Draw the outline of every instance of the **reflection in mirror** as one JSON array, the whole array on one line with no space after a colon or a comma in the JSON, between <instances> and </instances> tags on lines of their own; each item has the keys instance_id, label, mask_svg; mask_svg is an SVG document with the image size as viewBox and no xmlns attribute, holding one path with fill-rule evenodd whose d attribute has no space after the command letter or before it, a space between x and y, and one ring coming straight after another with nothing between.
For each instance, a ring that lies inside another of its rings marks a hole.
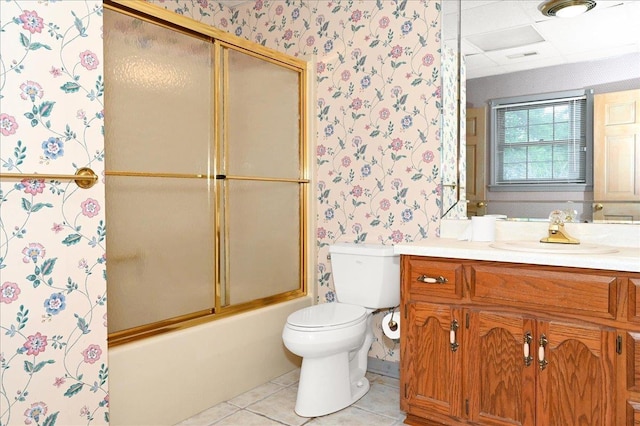
<instances>
[{"instance_id":1,"label":"reflection in mirror","mask_svg":"<svg viewBox=\"0 0 640 426\"><path fill-rule=\"evenodd\" d=\"M440 133L441 147L441 178L442 182L441 201L442 217L458 217L466 215L466 194L464 190L464 183L465 155L466 145L463 140L466 132L464 128L465 100L464 85L460 83L465 81L465 73L461 53L460 22L460 10L461 0L447 0L446 5L448 13L447 18L454 24L441 29L441 66L442 86L441 129Z\"/></svg>"},{"instance_id":2,"label":"reflection in mirror","mask_svg":"<svg viewBox=\"0 0 640 426\"><path fill-rule=\"evenodd\" d=\"M466 166L461 160L461 187L466 190L468 211L453 210L447 217L454 218L477 214L505 214L510 218L547 219L551 210L563 208L571 200L578 221L640 222L640 122L640 46L637 33L637 23L640 19L640 2L625 0L598 0L595 8L585 14L571 18L546 17L537 9L543 0L461 0L460 41L463 67L466 73L462 91L467 96L461 117L466 117ZM585 132L593 142L593 159L587 164L593 176L593 186L565 189L541 185L508 189L492 187L491 113L489 102L494 99L526 96L592 88L594 95L593 126ZM449 38L458 24L457 3L443 0L443 37L445 45L455 44Z\"/></svg>"}]
</instances>

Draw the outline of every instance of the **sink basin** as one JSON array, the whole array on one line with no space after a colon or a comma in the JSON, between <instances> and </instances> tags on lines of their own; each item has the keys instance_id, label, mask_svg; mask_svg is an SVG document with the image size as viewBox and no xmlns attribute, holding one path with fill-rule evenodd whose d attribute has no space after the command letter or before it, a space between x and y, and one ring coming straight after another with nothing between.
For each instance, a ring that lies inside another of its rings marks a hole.
<instances>
[{"instance_id":1,"label":"sink basin","mask_svg":"<svg viewBox=\"0 0 640 426\"><path fill-rule=\"evenodd\" d=\"M617 248L587 243L573 244L544 243L533 241L503 241L490 244L491 247L504 250L553 254L606 254L619 252Z\"/></svg>"}]
</instances>

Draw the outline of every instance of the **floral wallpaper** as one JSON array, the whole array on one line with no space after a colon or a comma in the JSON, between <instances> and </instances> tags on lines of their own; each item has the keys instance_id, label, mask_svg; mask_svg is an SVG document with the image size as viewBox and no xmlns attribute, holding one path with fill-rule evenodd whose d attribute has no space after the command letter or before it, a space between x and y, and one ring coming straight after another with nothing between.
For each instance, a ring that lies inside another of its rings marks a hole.
<instances>
[{"instance_id":1,"label":"floral wallpaper","mask_svg":"<svg viewBox=\"0 0 640 426\"><path fill-rule=\"evenodd\" d=\"M338 241L391 244L410 242L437 236L444 197L448 207L455 192L442 186L441 169L454 170L455 155L445 155L446 164L441 164L441 137L442 81L440 55L440 0L254 0L228 9L217 2L205 0L148 0L156 5L288 54L314 61L316 74L315 123L317 134L315 149L315 168L318 262L317 281L319 302L336 301L327 255L329 245ZM369 356L398 361L398 342L383 337L380 325L382 313L374 321L378 333Z\"/></svg>"},{"instance_id":2,"label":"floral wallpaper","mask_svg":"<svg viewBox=\"0 0 640 426\"><path fill-rule=\"evenodd\" d=\"M441 163L439 114L442 107L440 52L440 2L433 0L254 0L232 9L210 0L152 0L157 5L275 49L313 61L316 73L315 166L318 259L317 284L321 303L335 300L327 256L329 244L339 241L393 244L437 237L442 204L441 170L452 165ZM0 424L98 424L108 422L108 381L106 332L104 182L86 190L60 179L0 179L0 362ZM103 168L102 6L100 0L8 0L0 3L2 39L0 58L0 172L69 174L87 165L102 177ZM391 361L398 359L398 344L378 334L370 355Z\"/></svg>"},{"instance_id":3,"label":"floral wallpaper","mask_svg":"<svg viewBox=\"0 0 640 426\"><path fill-rule=\"evenodd\" d=\"M65 179L3 177L0 183L0 425L71 425L108 423L108 373L107 360L104 189L102 181L90 189L82 189ZM99 176L103 169L103 156L102 5L98 0L50 1L5 1L1 3L0 25L2 41L0 55L0 173L73 174L80 167L91 167Z\"/></svg>"},{"instance_id":4,"label":"floral wallpaper","mask_svg":"<svg viewBox=\"0 0 640 426\"><path fill-rule=\"evenodd\" d=\"M451 219L466 218L467 214L466 195L466 108L458 108L458 105L466 105L466 84L462 85L458 94L458 81L466 81L466 69L463 58L459 65L457 51L449 46L443 46L441 53L443 89L442 112L441 159L442 168L441 173L443 185L443 203L442 208L444 217ZM458 200L457 188L451 184L460 185L460 200ZM457 137L461 138L459 149L457 145ZM460 78L458 78L458 67L460 67ZM460 133L458 136L458 122L460 126ZM457 117L459 109L461 116Z\"/></svg>"}]
</instances>

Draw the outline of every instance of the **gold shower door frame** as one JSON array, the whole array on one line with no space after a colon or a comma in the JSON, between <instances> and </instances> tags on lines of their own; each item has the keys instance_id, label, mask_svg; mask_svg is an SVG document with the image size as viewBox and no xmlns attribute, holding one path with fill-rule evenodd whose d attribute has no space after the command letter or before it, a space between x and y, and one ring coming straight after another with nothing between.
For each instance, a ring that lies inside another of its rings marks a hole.
<instances>
[{"instance_id":1,"label":"gold shower door frame","mask_svg":"<svg viewBox=\"0 0 640 426\"><path fill-rule=\"evenodd\" d=\"M213 44L214 57L213 74L213 149L215 159L211 159L214 168L207 174L197 173L166 173L106 170L104 175L145 178L203 179L212 183L216 201L212 220L215 239L212 243L214 255L214 299L212 308L175 317L115 332L109 333L109 345L113 346L142 338L192 326L230 315L301 297L307 294L307 267L309 180L307 109L307 63L219 30L145 2L125 0L104 0L104 7L111 10L198 38L208 40ZM230 96L229 83L228 55L231 50L271 63L298 73L298 135L299 175L295 178L283 177L234 175L219 173L227 170L228 131L229 113L225 99ZM230 182L255 182L296 184L298 188L299 212L299 243L297 265L299 272L299 286L295 289L235 304L231 302L232 286L230 277L231 267L229 256L229 214L227 208L230 196L228 187Z\"/></svg>"}]
</instances>

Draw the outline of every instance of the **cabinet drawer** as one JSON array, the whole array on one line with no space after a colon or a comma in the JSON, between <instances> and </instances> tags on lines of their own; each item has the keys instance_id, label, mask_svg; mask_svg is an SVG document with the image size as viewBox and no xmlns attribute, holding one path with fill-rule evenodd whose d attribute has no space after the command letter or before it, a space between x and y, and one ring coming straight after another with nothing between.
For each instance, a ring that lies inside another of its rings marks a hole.
<instances>
[{"instance_id":1,"label":"cabinet drawer","mask_svg":"<svg viewBox=\"0 0 640 426\"><path fill-rule=\"evenodd\" d=\"M582 272L562 271L551 271L543 268L529 267L518 267L483 265L471 265L471 300L478 301L496 303L507 306L520 307L528 309L542 309L550 311L584 314L597 317L615 319L616 315L616 298L618 282L616 276L594 275Z\"/></svg>"},{"instance_id":2,"label":"cabinet drawer","mask_svg":"<svg viewBox=\"0 0 640 426\"><path fill-rule=\"evenodd\" d=\"M463 267L461 263L445 261L424 260L424 258L418 257L406 257L404 261L403 270L403 290L412 296L426 296L431 299L436 298L461 299L463 295Z\"/></svg>"}]
</instances>

